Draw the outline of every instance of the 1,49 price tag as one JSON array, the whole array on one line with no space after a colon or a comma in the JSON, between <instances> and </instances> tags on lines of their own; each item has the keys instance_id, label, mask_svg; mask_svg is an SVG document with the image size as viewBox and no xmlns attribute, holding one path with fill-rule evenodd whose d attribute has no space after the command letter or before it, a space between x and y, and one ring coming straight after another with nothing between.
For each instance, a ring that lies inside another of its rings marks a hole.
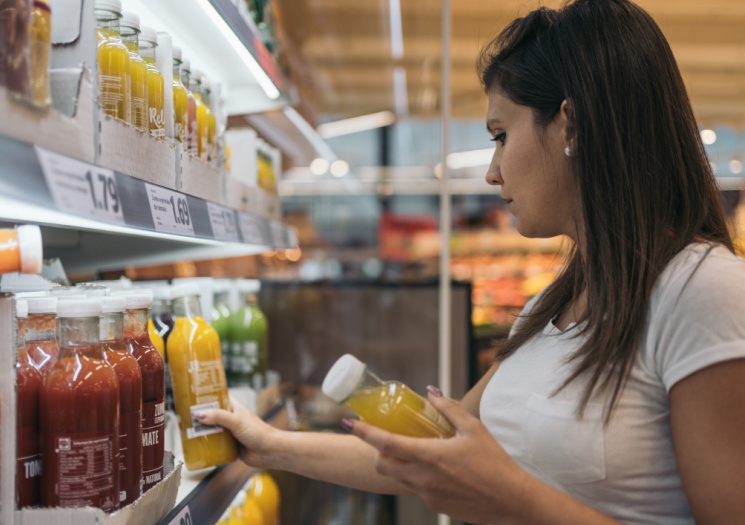
<instances>
[{"instance_id":1,"label":"1,49 price tag","mask_svg":"<svg viewBox=\"0 0 745 525\"><path fill-rule=\"evenodd\" d=\"M194 230L186 196L178 192L150 184L145 184L150 206L150 210L153 218L154 226L157 231L194 236Z\"/></svg>"},{"instance_id":2,"label":"1,49 price tag","mask_svg":"<svg viewBox=\"0 0 745 525\"><path fill-rule=\"evenodd\" d=\"M115 176L113 171L70 158L36 147L37 155L50 192L58 208L92 218L123 224L124 219Z\"/></svg>"},{"instance_id":3,"label":"1,49 price tag","mask_svg":"<svg viewBox=\"0 0 745 525\"><path fill-rule=\"evenodd\" d=\"M238 232L234 211L226 207L210 202L207 203L210 221L213 233L216 239L226 241L235 242L239 241Z\"/></svg>"}]
</instances>

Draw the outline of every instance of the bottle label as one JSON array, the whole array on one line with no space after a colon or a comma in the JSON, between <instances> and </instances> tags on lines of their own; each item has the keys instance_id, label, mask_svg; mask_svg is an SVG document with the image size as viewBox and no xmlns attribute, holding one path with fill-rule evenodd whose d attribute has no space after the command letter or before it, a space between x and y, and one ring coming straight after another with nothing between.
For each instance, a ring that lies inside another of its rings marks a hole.
<instances>
[{"instance_id":1,"label":"bottle label","mask_svg":"<svg viewBox=\"0 0 745 525\"><path fill-rule=\"evenodd\" d=\"M199 437L222 432L223 428L216 425L206 425L202 423L194 417L194 413L199 410L210 409L219 409L221 405L216 401L192 406L191 405L190 410L192 426L186 429L187 438L191 439Z\"/></svg>"},{"instance_id":2,"label":"bottle label","mask_svg":"<svg viewBox=\"0 0 745 525\"><path fill-rule=\"evenodd\" d=\"M139 97L133 97L131 99L131 123L137 130L147 131L148 127L147 119L148 111L148 103L146 99Z\"/></svg>"},{"instance_id":3,"label":"bottle label","mask_svg":"<svg viewBox=\"0 0 745 525\"><path fill-rule=\"evenodd\" d=\"M142 447L143 466L142 471L144 479L143 493L163 479L164 441L165 405L164 400L159 402L143 402Z\"/></svg>"},{"instance_id":4,"label":"bottle label","mask_svg":"<svg viewBox=\"0 0 745 525\"><path fill-rule=\"evenodd\" d=\"M119 457L119 501L128 504L139 498L141 490L142 472L142 413L138 410L125 414L120 412Z\"/></svg>"},{"instance_id":5,"label":"bottle label","mask_svg":"<svg viewBox=\"0 0 745 525\"><path fill-rule=\"evenodd\" d=\"M118 507L118 497L116 479L116 468L117 434L104 431L66 434L50 434L48 438L52 446L53 453L44 457L44 467L48 476L53 476L56 481L54 485L55 495L48 495L54 502L53 506L66 507L94 506L110 513Z\"/></svg>"},{"instance_id":6,"label":"bottle label","mask_svg":"<svg viewBox=\"0 0 745 525\"><path fill-rule=\"evenodd\" d=\"M124 83L125 79L125 75L110 75L98 74L99 102L100 107L107 113L111 114L117 111L119 106L124 100L126 92Z\"/></svg>"},{"instance_id":7,"label":"bottle label","mask_svg":"<svg viewBox=\"0 0 745 525\"><path fill-rule=\"evenodd\" d=\"M19 508L36 505L39 501L40 493L41 459L39 437L38 429L32 426L18 427L17 450L17 485L18 504Z\"/></svg>"},{"instance_id":8,"label":"bottle label","mask_svg":"<svg viewBox=\"0 0 745 525\"><path fill-rule=\"evenodd\" d=\"M254 371L257 367L259 363L259 349L258 342L254 341L245 341L243 342L237 342L233 344L233 349L231 357L230 368L232 372L239 373L249 373Z\"/></svg>"},{"instance_id":9,"label":"bottle label","mask_svg":"<svg viewBox=\"0 0 745 525\"><path fill-rule=\"evenodd\" d=\"M163 138L165 135L165 129L164 125L165 123L164 110L153 107L149 107L149 115L150 131L151 135L157 138Z\"/></svg>"}]
</instances>

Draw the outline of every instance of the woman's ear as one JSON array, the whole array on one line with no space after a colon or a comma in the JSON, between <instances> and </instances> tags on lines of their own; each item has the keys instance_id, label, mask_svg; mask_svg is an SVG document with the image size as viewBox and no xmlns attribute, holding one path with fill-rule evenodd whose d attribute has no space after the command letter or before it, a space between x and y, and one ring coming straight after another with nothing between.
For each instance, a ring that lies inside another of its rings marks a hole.
<instances>
[{"instance_id":1,"label":"woman's ear","mask_svg":"<svg viewBox=\"0 0 745 525\"><path fill-rule=\"evenodd\" d=\"M566 145L572 148L576 148L575 122L573 102L568 98L562 102L558 116L558 122Z\"/></svg>"}]
</instances>

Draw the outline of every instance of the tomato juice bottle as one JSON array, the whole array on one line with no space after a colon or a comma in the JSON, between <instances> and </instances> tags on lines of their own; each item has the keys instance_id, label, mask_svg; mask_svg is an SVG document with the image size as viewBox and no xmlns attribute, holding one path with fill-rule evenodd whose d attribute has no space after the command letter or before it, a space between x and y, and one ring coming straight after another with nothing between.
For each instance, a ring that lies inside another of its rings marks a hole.
<instances>
[{"instance_id":1,"label":"tomato juice bottle","mask_svg":"<svg viewBox=\"0 0 745 525\"><path fill-rule=\"evenodd\" d=\"M116 511L119 501L118 478L119 394L117 374L104 357L99 338L101 302L98 298L84 299L59 299L58 304L58 339L60 350L57 358L46 375L40 391L40 413L42 444L42 504L49 507L73 507L94 506L108 512Z\"/></svg>"},{"instance_id":2,"label":"tomato juice bottle","mask_svg":"<svg viewBox=\"0 0 745 525\"><path fill-rule=\"evenodd\" d=\"M175 323L166 345L173 385L176 412L179 418L179 426L186 467L191 471L234 461L237 457L237 449L233 436L221 427L201 424L194 416L195 411L210 408L228 409L228 396L219 338L215 330L206 323L202 316L199 298L199 287L195 284L182 284L172 288Z\"/></svg>"},{"instance_id":3,"label":"tomato juice bottle","mask_svg":"<svg viewBox=\"0 0 745 525\"><path fill-rule=\"evenodd\" d=\"M140 18L137 14L125 10L120 24L120 34L122 42L129 51L130 103L130 121L133 127L144 132L148 132L149 127L148 76L147 65L139 53Z\"/></svg>"},{"instance_id":4,"label":"tomato juice bottle","mask_svg":"<svg viewBox=\"0 0 745 525\"><path fill-rule=\"evenodd\" d=\"M188 136L188 96L187 91L181 81L182 50L175 46L172 51L173 55L173 64L172 68L173 84L174 130L174 138L183 144L187 146Z\"/></svg>"},{"instance_id":5,"label":"tomato juice bottle","mask_svg":"<svg viewBox=\"0 0 745 525\"><path fill-rule=\"evenodd\" d=\"M125 301L123 296L101 297L102 313L100 324L100 339L104 357L117 374L120 395L119 400L119 502L121 506L126 506L138 499L141 495L143 478L142 468L142 376L138 362L125 345L123 336Z\"/></svg>"},{"instance_id":6,"label":"tomato juice bottle","mask_svg":"<svg viewBox=\"0 0 745 525\"><path fill-rule=\"evenodd\" d=\"M16 335L16 374L17 420L16 434L17 448L17 472L16 491L18 508L31 507L40 504L40 486L41 464L39 418L39 394L43 378L41 373L29 358L24 342L24 334L26 330L27 316L27 302L20 298L16 303L17 330Z\"/></svg>"},{"instance_id":7,"label":"tomato juice bottle","mask_svg":"<svg viewBox=\"0 0 745 525\"><path fill-rule=\"evenodd\" d=\"M25 346L30 360L40 371L43 377L51 367L59 352L56 336L56 327L57 297L45 296L38 297L27 297L25 300L28 306L28 318L25 325Z\"/></svg>"},{"instance_id":8,"label":"tomato juice bottle","mask_svg":"<svg viewBox=\"0 0 745 525\"><path fill-rule=\"evenodd\" d=\"M141 29L140 42L140 54L146 63L147 69L148 97L149 119L149 128L150 134L160 140L164 140L165 136L165 122L164 109L165 105L164 84L164 77L156 66L157 31L150 27L144 26Z\"/></svg>"},{"instance_id":9,"label":"tomato juice bottle","mask_svg":"<svg viewBox=\"0 0 745 525\"><path fill-rule=\"evenodd\" d=\"M148 331L148 312L151 301L150 293L131 293L124 296L126 303L126 314L124 324L124 338L126 346L138 362L142 376L142 409L143 413L142 436L144 493L163 479L165 405L165 372L164 361L150 339Z\"/></svg>"},{"instance_id":10,"label":"tomato juice bottle","mask_svg":"<svg viewBox=\"0 0 745 525\"><path fill-rule=\"evenodd\" d=\"M128 123L130 122L129 77L129 51L121 41L119 24L122 9L121 0L96 0L94 8L96 17L98 102L100 107L105 114Z\"/></svg>"}]
</instances>

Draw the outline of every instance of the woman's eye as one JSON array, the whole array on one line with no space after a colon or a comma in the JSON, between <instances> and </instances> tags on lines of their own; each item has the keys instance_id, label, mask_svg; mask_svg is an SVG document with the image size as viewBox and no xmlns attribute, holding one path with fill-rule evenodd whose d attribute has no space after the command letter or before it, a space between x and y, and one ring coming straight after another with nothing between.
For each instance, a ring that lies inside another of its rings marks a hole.
<instances>
[{"instance_id":1,"label":"woman's eye","mask_svg":"<svg viewBox=\"0 0 745 525\"><path fill-rule=\"evenodd\" d=\"M491 140L494 142L500 142L504 147L506 137L506 133L502 132L494 136Z\"/></svg>"}]
</instances>

